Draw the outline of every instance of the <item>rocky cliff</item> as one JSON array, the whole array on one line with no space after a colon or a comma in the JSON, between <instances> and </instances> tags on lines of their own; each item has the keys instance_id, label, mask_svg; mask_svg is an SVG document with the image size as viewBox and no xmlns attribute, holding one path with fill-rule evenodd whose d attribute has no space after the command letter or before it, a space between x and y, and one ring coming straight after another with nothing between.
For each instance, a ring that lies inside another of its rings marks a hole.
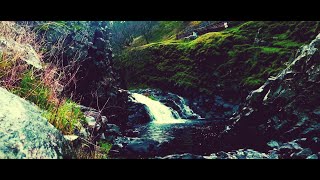
<instances>
[{"instance_id":1,"label":"rocky cliff","mask_svg":"<svg viewBox=\"0 0 320 180\"><path fill-rule=\"evenodd\" d=\"M224 134L224 146L232 149L236 147L254 147L262 149L269 147L273 147L275 141L280 142L285 142L300 139L300 145L306 148L310 148L314 152L320 152L320 106L319 102L320 96L319 86L320 80L320 62L319 64L320 54L319 50L320 44L320 34L309 44L304 46L296 53L295 57L283 71L276 76L271 77L259 88L251 92L242 106L238 114L232 118L234 121L227 129Z\"/></svg>"}]
</instances>

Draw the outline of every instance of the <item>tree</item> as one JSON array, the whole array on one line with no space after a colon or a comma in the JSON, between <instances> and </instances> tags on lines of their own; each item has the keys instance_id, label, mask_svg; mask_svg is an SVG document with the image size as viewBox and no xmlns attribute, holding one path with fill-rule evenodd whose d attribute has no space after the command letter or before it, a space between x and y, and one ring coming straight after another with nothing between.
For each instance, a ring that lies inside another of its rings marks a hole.
<instances>
[{"instance_id":1,"label":"tree","mask_svg":"<svg viewBox=\"0 0 320 180\"><path fill-rule=\"evenodd\" d=\"M151 35L152 29L152 27L158 22L154 21L142 21L138 23L137 24L139 30L140 28L141 33L145 39L147 43L149 43Z\"/></svg>"},{"instance_id":2,"label":"tree","mask_svg":"<svg viewBox=\"0 0 320 180\"><path fill-rule=\"evenodd\" d=\"M119 51L123 49L124 47L129 46L130 46L134 39L134 37L137 37L142 35L145 39L148 44L150 40L152 27L158 23L157 21L112 21L110 24L111 31L113 35L112 36L112 44L115 50L115 51Z\"/></svg>"}]
</instances>

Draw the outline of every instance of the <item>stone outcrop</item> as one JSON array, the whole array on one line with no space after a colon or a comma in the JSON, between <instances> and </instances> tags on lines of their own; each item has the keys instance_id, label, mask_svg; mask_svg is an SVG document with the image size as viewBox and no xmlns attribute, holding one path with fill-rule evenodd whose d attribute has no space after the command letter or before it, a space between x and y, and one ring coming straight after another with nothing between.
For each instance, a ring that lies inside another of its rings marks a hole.
<instances>
[{"instance_id":1,"label":"stone outcrop","mask_svg":"<svg viewBox=\"0 0 320 180\"><path fill-rule=\"evenodd\" d=\"M0 87L0 155L0 159L52 159L71 158L74 156L70 146L61 133L44 118L42 116L42 112L38 107L15 95Z\"/></svg>"},{"instance_id":2,"label":"stone outcrop","mask_svg":"<svg viewBox=\"0 0 320 180\"><path fill-rule=\"evenodd\" d=\"M291 141L300 138L306 138L306 143L302 146L305 148L311 148L312 151L319 152L320 150L319 142L320 134L320 85L320 65L319 61L320 55L319 49L320 45L320 35L318 35L311 43L302 47L297 53L295 58L289 63L288 67L275 77L270 77L266 83L256 90L252 91L247 98L246 102L240 108L240 112L232 118L233 123L229 125L223 135L223 146L232 149L239 147L256 147L262 149L266 149L267 142L274 140L285 142Z\"/></svg>"}]
</instances>

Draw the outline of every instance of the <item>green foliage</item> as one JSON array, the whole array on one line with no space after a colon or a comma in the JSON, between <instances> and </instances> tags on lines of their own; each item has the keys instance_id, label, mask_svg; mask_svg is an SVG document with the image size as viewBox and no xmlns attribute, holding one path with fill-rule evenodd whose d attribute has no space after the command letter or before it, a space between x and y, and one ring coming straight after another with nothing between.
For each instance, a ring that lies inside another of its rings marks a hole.
<instances>
[{"instance_id":1,"label":"green foliage","mask_svg":"<svg viewBox=\"0 0 320 180\"><path fill-rule=\"evenodd\" d=\"M36 72L31 69L26 71L22 76L21 80L18 84L19 86L12 89L11 91L15 94L35 104L46 112L42 115L53 125L63 133L66 134L72 134L74 130L84 118L83 114L77 104L69 100L68 100L61 104L56 104L52 99L52 90L46 85L44 83Z\"/></svg>"},{"instance_id":2,"label":"green foliage","mask_svg":"<svg viewBox=\"0 0 320 180\"><path fill-rule=\"evenodd\" d=\"M151 33L152 35L150 39L151 42L157 42L169 39L174 39L176 34L181 30L183 26L183 22L181 21L160 21L158 25L154 27Z\"/></svg>"},{"instance_id":3,"label":"green foliage","mask_svg":"<svg viewBox=\"0 0 320 180\"><path fill-rule=\"evenodd\" d=\"M243 84L254 88L259 86L265 82L261 79L258 79L254 77L249 77L245 79L244 79L243 83L245 83Z\"/></svg>"},{"instance_id":4,"label":"green foliage","mask_svg":"<svg viewBox=\"0 0 320 180\"><path fill-rule=\"evenodd\" d=\"M103 159L107 159L108 158L108 154L111 148L112 148L112 144L106 141L100 141L99 144L101 152L103 156L102 157Z\"/></svg>"},{"instance_id":5,"label":"green foliage","mask_svg":"<svg viewBox=\"0 0 320 180\"><path fill-rule=\"evenodd\" d=\"M196 80L196 79L197 78L193 77L185 72L178 72L172 76L169 80L170 81L172 81L176 83L176 85L180 86L181 87L193 87L196 83L195 84Z\"/></svg>"},{"instance_id":6,"label":"green foliage","mask_svg":"<svg viewBox=\"0 0 320 180\"><path fill-rule=\"evenodd\" d=\"M43 115L52 124L63 133L66 134L73 134L75 128L77 128L80 122L85 120L84 116L79 106L74 102L70 100L66 100L63 104L57 107L52 107L47 110Z\"/></svg>"},{"instance_id":7,"label":"green foliage","mask_svg":"<svg viewBox=\"0 0 320 180\"><path fill-rule=\"evenodd\" d=\"M53 105L49 102L50 90L50 89L43 84L43 83L38 76L37 78L34 73L30 70L25 73L22 78L20 85L20 87L14 89L13 92L14 93L34 103L42 109L47 109Z\"/></svg>"}]
</instances>

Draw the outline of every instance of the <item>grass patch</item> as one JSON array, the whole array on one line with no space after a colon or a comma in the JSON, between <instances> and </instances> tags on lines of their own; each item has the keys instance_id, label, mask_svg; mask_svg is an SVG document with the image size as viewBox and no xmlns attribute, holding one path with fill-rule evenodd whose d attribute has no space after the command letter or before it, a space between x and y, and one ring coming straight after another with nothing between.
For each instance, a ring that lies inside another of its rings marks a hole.
<instances>
[{"instance_id":1,"label":"grass patch","mask_svg":"<svg viewBox=\"0 0 320 180\"><path fill-rule=\"evenodd\" d=\"M42 109L47 109L54 105L49 101L48 101L51 92L49 88L45 86L43 82L37 77L33 71L29 70L23 76L20 85L20 87L14 88L13 93L30 101L34 103Z\"/></svg>"},{"instance_id":2,"label":"grass patch","mask_svg":"<svg viewBox=\"0 0 320 180\"><path fill-rule=\"evenodd\" d=\"M67 100L57 107L52 107L48 109L48 111L43 114L44 117L48 119L48 121L52 124L64 134L73 134L75 129L79 126L81 121L85 121L84 115L83 114L79 106L74 102L70 100Z\"/></svg>"}]
</instances>

